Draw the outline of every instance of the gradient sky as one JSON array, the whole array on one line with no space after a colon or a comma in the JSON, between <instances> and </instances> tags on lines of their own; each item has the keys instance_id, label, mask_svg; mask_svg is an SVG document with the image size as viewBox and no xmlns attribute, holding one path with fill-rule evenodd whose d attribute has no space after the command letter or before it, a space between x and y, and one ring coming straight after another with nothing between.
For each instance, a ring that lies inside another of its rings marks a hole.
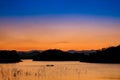
<instances>
[{"instance_id":1,"label":"gradient sky","mask_svg":"<svg viewBox=\"0 0 120 80\"><path fill-rule=\"evenodd\" d=\"M115 46L120 44L120 0L1 0L0 3L0 49L7 49L12 50L10 49L23 50L29 50L42 49L43 50L51 48L55 48L65 50L73 49L78 50L95 49L99 49L105 47L111 46Z\"/></svg>"}]
</instances>

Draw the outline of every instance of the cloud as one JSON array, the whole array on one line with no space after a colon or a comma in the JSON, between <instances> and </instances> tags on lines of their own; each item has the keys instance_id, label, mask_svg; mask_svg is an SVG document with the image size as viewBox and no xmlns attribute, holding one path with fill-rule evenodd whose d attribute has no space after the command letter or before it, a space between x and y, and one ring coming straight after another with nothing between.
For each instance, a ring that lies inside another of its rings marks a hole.
<instances>
[{"instance_id":1,"label":"cloud","mask_svg":"<svg viewBox=\"0 0 120 80\"><path fill-rule=\"evenodd\" d=\"M55 42L55 44L67 44L71 42L68 41L57 41L59 42Z\"/></svg>"}]
</instances>

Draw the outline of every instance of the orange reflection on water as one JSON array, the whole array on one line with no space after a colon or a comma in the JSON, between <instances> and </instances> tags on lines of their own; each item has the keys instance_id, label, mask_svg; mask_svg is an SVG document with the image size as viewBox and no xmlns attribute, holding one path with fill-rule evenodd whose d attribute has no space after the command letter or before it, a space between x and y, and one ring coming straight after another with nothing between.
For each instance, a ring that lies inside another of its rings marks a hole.
<instances>
[{"instance_id":1,"label":"orange reflection on water","mask_svg":"<svg viewBox=\"0 0 120 80\"><path fill-rule=\"evenodd\" d=\"M119 74L120 70L120 64L93 64L89 63L73 62L33 62L30 60L28 60L26 61L14 64L0 64L0 79L3 80L114 80L112 79L116 80L120 80L120 72ZM51 64L55 66L45 66L47 65L51 65Z\"/></svg>"}]
</instances>

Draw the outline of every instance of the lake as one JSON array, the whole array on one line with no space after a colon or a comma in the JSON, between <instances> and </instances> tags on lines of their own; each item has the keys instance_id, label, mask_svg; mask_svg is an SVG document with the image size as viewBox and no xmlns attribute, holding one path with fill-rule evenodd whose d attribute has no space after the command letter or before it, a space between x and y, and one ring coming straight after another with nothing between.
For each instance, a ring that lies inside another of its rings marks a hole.
<instances>
[{"instance_id":1,"label":"lake","mask_svg":"<svg viewBox=\"0 0 120 80\"><path fill-rule=\"evenodd\" d=\"M0 64L0 80L120 80L120 64L102 64L90 63L86 63L74 61L66 62L68 61L62 62L51 62L37 61L27 60L23 60L23 62L18 63L4 64Z\"/></svg>"}]
</instances>

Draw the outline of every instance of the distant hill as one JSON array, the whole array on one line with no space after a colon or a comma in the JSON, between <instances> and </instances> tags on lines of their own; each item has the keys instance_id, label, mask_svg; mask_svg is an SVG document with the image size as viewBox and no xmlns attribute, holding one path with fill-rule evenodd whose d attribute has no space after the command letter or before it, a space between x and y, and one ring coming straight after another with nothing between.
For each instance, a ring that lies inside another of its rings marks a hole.
<instances>
[{"instance_id":1,"label":"distant hill","mask_svg":"<svg viewBox=\"0 0 120 80\"><path fill-rule=\"evenodd\" d=\"M98 51L96 50L78 50L80 51L76 50L69 50L66 52L71 53L81 53L79 54L84 53L85 55L89 55L91 53L96 53Z\"/></svg>"},{"instance_id":2,"label":"distant hill","mask_svg":"<svg viewBox=\"0 0 120 80\"><path fill-rule=\"evenodd\" d=\"M18 51L17 53L20 57L22 59L33 59L33 55L34 56L41 53L43 51L39 50L40 51L36 50L31 50L33 51L25 51L27 52L22 51Z\"/></svg>"},{"instance_id":3,"label":"distant hill","mask_svg":"<svg viewBox=\"0 0 120 80\"><path fill-rule=\"evenodd\" d=\"M36 61L76 61L77 60L74 55L75 54L70 54L70 53L59 50L55 49L50 49L45 51L44 51L41 53L35 56L34 56L33 60Z\"/></svg>"}]
</instances>

